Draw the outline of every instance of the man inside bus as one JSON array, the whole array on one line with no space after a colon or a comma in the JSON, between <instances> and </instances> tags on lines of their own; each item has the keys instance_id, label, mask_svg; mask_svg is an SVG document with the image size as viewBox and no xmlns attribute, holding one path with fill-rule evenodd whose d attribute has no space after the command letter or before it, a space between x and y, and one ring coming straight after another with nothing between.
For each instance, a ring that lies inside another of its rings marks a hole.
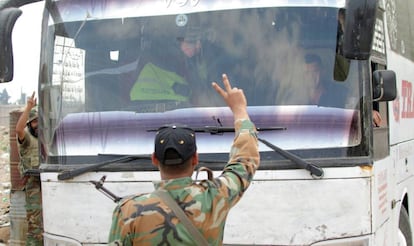
<instances>
[{"instance_id":1,"label":"man inside bus","mask_svg":"<svg viewBox=\"0 0 414 246\"><path fill-rule=\"evenodd\" d=\"M224 100L232 112L235 126L235 136L230 154L230 158L219 177L213 178L210 170L207 179L196 183L191 177L198 162L198 157L194 130L177 126L168 126L160 128L155 137L155 148L152 158L153 164L159 169L162 181L154 182L155 189L167 191L170 196L178 203L195 227L207 241L209 245L222 245L226 217L229 211L240 199L250 184L259 165L260 157L258 150L257 133L254 125L250 120L247 111L247 103L243 90L231 86L226 75L223 75L224 90L216 82L211 85ZM109 240L110 245L202 245L194 241L192 234L188 232L162 198L153 192L148 194L142 194L126 198L120 202L114 211Z\"/></svg>"},{"instance_id":2,"label":"man inside bus","mask_svg":"<svg viewBox=\"0 0 414 246\"><path fill-rule=\"evenodd\" d=\"M305 56L306 67L305 71L308 79L312 82L314 90L310 97L310 103L322 106L340 107L344 107L346 100L346 96L348 92L346 87L342 86L336 86L336 88L331 84L329 84L320 77L324 77L321 72L322 70L322 62L321 58L317 55L313 54L309 54ZM374 103L374 108L372 112L373 122L374 127L380 127L382 122L381 116Z\"/></svg>"},{"instance_id":3,"label":"man inside bus","mask_svg":"<svg viewBox=\"0 0 414 246\"><path fill-rule=\"evenodd\" d=\"M310 85L309 103L321 106L336 107L344 107L346 102L347 88L344 86L337 84L333 84L333 82L326 81L322 69L323 67L321 58L315 54L307 54L305 57L305 78Z\"/></svg>"},{"instance_id":4,"label":"man inside bus","mask_svg":"<svg viewBox=\"0 0 414 246\"><path fill-rule=\"evenodd\" d=\"M375 127L380 127L382 123L382 118L380 113L379 112L379 104L378 102L374 102L373 107L373 116L372 114L373 119L373 123Z\"/></svg>"},{"instance_id":5,"label":"man inside bus","mask_svg":"<svg viewBox=\"0 0 414 246\"><path fill-rule=\"evenodd\" d=\"M38 134L37 130L38 128L38 115L35 109L36 103L35 93L33 92L32 96L27 99L26 107L20 116L16 125L16 130L19 154L20 158L19 169L20 173L24 180L24 184L26 203L26 215L28 228L27 231L26 245L43 245L43 241L42 202L40 177L27 174L30 169L38 169L39 167Z\"/></svg>"},{"instance_id":6,"label":"man inside bus","mask_svg":"<svg viewBox=\"0 0 414 246\"><path fill-rule=\"evenodd\" d=\"M137 78L130 91L130 100L134 102L143 103L155 100L165 104L167 110L170 103L173 108L178 104L183 105L202 106L207 104L213 102L212 97L218 99L215 95L208 93L207 65L202 52L202 31L197 19L193 20L189 16L188 23L186 27L180 27L182 34L175 38L162 36L157 38L162 40L163 44L157 43L155 39L152 49L149 53L149 60L140 70Z\"/></svg>"}]
</instances>

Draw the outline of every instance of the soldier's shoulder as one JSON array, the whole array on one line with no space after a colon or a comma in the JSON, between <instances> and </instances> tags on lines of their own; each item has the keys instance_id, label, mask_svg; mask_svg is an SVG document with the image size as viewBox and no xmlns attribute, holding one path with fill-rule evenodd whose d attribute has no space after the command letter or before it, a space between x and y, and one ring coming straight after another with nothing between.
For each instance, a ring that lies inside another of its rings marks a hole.
<instances>
[{"instance_id":1,"label":"soldier's shoulder","mask_svg":"<svg viewBox=\"0 0 414 246\"><path fill-rule=\"evenodd\" d=\"M118 204L119 204L119 207L121 207L125 205L126 204L130 203L134 203L145 200L151 194L149 193L142 193L140 194L135 194L126 196L121 199Z\"/></svg>"}]
</instances>

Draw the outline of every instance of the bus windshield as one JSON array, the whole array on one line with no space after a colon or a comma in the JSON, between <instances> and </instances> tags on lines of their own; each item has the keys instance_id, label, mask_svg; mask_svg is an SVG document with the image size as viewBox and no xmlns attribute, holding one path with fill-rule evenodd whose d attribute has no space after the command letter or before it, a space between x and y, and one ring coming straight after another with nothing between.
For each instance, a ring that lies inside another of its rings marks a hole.
<instances>
[{"instance_id":1,"label":"bus windshield","mask_svg":"<svg viewBox=\"0 0 414 246\"><path fill-rule=\"evenodd\" d=\"M232 85L243 89L248 102L250 115L259 128L279 128L284 130L269 130L260 132L262 137L283 149L300 152L303 158L341 157L366 155L360 151L348 151L359 147L363 141L361 130L361 72L358 67L358 62L345 59L340 53L342 27L340 6L270 6L219 7L209 8L201 3L176 10L166 1L157 1L165 4L155 12L146 8L145 1L131 7L131 11L125 11L123 3L105 1L106 6L82 5L88 1L76 1L80 5L65 5L65 1L52 1L47 4L48 20L45 25L42 57L40 95L44 102L42 106L44 131L41 142L49 157L115 155L131 155L152 154L154 130L165 124L179 123L194 127L226 127L234 125L231 113L222 100L210 86L213 81L221 83L221 74L226 73L229 77ZM201 133L197 135L198 153L213 156L219 159L226 159L234 134L230 133L217 134ZM262 154L270 159L282 159L265 146L260 146ZM64 164L65 158L49 158L53 163Z\"/></svg>"}]
</instances>

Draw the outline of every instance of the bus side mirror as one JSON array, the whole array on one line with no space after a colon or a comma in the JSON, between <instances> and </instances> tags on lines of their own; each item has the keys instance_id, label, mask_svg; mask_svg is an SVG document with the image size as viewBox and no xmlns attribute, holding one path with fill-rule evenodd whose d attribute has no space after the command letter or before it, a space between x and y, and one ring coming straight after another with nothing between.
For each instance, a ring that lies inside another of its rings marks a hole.
<instances>
[{"instance_id":1,"label":"bus side mirror","mask_svg":"<svg viewBox=\"0 0 414 246\"><path fill-rule=\"evenodd\" d=\"M12 81L13 77L13 57L12 42L11 38L14 25L17 19L22 13L21 9L9 7L11 8L5 8L0 10L0 24L1 22L0 29L0 83Z\"/></svg>"},{"instance_id":2,"label":"bus side mirror","mask_svg":"<svg viewBox=\"0 0 414 246\"><path fill-rule=\"evenodd\" d=\"M373 85L373 100L376 101L391 101L395 99L397 95L396 82L396 75L394 71L388 70L377 70L373 72L372 81Z\"/></svg>"},{"instance_id":3,"label":"bus side mirror","mask_svg":"<svg viewBox=\"0 0 414 246\"><path fill-rule=\"evenodd\" d=\"M345 21L343 47L343 54L347 59L366 60L369 58L371 51L375 22L376 22L377 0L346 0L346 6Z\"/></svg>"}]
</instances>

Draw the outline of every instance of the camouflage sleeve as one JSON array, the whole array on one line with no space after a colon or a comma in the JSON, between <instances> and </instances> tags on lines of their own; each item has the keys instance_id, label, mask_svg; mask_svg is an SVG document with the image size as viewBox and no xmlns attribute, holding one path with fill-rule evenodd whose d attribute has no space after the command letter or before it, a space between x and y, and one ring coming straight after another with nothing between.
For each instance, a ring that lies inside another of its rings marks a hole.
<instances>
[{"instance_id":1,"label":"camouflage sleeve","mask_svg":"<svg viewBox=\"0 0 414 246\"><path fill-rule=\"evenodd\" d=\"M219 178L220 182L227 185L227 189L226 190L229 203L231 207L236 204L249 186L260 163L260 156L258 148L257 133L255 126L250 120L239 120L235 122L235 128L236 132L233 144L231 148L229 162L225 167L222 174Z\"/></svg>"},{"instance_id":2,"label":"camouflage sleeve","mask_svg":"<svg viewBox=\"0 0 414 246\"><path fill-rule=\"evenodd\" d=\"M123 200L116 207L113 212L112 219L112 224L110 230L109 239L108 241L110 246L127 246L132 245L132 239L128 237L131 233L125 231L128 227L124 227L124 221L122 211L122 207L125 203L127 201Z\"/></svg>"}]
</instances>

